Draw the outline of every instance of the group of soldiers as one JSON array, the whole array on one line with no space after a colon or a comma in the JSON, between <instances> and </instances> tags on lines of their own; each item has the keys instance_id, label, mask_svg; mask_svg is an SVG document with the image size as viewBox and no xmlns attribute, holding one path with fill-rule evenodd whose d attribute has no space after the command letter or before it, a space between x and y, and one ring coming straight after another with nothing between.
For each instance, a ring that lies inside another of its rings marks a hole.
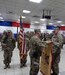
<instances>
[{"instance_id":1,"label":"group of soldiers","mask_svg":"<svg viewBox=\"0 0 65 75\"><path fill-rule=\"evenodd\" d=\"M45 41L51 40L53 43L52 58L52 65L51 69L52 71L51 75L58 75L59 73L59 69L60 55L63 42L63 40L62 36L59 32L59 27L56 27L54 31L50 34L46 33L43 34L42 32L42 35L40 29L35 29L34 32L31 33L27 32L26 35L26 46L27 54L29 50L30 62L30 70L29 75L38 75L39 69L39 65L40 57L42 53L42 50L44 50L45 44L42 42ZM15 40L11 31L7 30L9 31L4 32L4 34L1 41L4 52L4 62L5 66L4 69L9 68L10 68L10 64L13 50L14 50L15 46ZM21 64L20 67L24 66L25 64L26 66L27 57L27 55L24 59L23 63L19 63Z\"/></svg>"},{"instance_id":2,"label":"group of soldiers","mask_svg":"<svg viewBox=\"0 0 65 75\"><path fill-rule=\"evenodd\" d=\"M38 75L39 67L40 55L41 57L42 50L44 50L45 46L46 45L42 42L44 41L48 41L49 40L53 42L52 55L52 61L51 66L52 64L51 68L52 72L51 75L58 75L59 73L59 67L60 57L61 49L63 45L63 38L59 31L60 27L56 27L54 31L50 34L49 33L45 33L41 35L41 31L38 29L37 29L33 32L35 33L30 39L30 54L29 52L30 58L30 74L28 75Z\"/></svg>"}]
</instances>

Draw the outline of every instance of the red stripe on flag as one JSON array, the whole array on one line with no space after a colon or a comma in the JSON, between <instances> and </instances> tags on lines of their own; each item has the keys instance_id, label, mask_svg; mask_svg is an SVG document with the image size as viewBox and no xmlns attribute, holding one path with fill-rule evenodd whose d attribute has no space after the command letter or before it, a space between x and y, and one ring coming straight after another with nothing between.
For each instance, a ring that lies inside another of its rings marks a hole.
<instances>
[{"instance_id":1,"label":"red stripe on flag","mask_svg":"<svg viewBox=\"0 0 65 75\"><path fill-rule=\"evenodd\" d=\"M25 34L23 30L24 29L20 29L20 33L19 36L21 41L20 46L20 50L21 60L25 54L26 56L26 51L27 53L26 48L26 43L25 38Z\"/></svg>"},{"instance_id":2,"label":"red stripe on flag","mask_svg":"<svg viewBox=\"0 0 65 75\"><path fill-rule=\"evenodd\" d=\"M23 30L21 28L20 32L23 33Z\"/></svg>"},{"instance_id":3,"label":"red stripe on flag","mask_svg":"<svg viewBox=\"0 0 65 75\"><path fill-rule=\"evenodd\" d=\"M20 31L20 35L23 40L23 35Z\"/></svg>"},{"instance_id":4,"label":"red stripe on flag","mask_svg":"<svg viewBox=\"0 0 65 75\"><path fill-rule=\"evenodd\" d=\"M26 46L25 37L25 33L24 35L24 40L23 45L24 43L23 50L24 54L26 54Z\"/></svg>"}]
</instances>

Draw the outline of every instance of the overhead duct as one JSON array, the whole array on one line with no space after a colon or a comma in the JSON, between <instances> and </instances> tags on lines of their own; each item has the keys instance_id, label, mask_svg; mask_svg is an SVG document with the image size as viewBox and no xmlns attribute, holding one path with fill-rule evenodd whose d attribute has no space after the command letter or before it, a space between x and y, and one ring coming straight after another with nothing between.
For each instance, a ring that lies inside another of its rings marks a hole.
<instances>
[{"instance_id":1,"label":"overhead duct","mask_svg":"<svg viewBox=\"0 0 65 75\"><path fill-rule=\"evenodd\" d=\"M51 19L51 10L43 10L43 13L42 18Z\"/></svg>"}]
</instances>

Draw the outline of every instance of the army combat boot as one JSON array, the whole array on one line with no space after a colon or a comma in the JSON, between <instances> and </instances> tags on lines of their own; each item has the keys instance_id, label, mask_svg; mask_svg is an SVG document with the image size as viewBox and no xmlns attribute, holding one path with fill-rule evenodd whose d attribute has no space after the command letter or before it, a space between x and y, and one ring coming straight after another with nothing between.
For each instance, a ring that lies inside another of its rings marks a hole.
<instances>
[{"instance_id":1,"label":"army combat boot","mask_svg":"<svg viewBox=\"0 0 65 75\"><path fill-rule=\"evenodd\" d=\"M9 68L11 68L9 62L7 66Z\"/></svg>"},{"instance_id":2,"label":"army combat boot","mask_svg":"<svg viewBox=\"0 0 65 75\"><path fill-rule=\"evenodd\" d=\"M59 74L53 73L50 75L57 75Z\"/></svg>"},{"instance_id":3,"label":"army combat boot","mask_svg":"<svg viewBox=\"0 0 65 75\"><path fill-rule=\"evenodd\" d=\"M8 69L6 68L9 66L5 65L4 69Z\"/></svg>"}]
</instances>

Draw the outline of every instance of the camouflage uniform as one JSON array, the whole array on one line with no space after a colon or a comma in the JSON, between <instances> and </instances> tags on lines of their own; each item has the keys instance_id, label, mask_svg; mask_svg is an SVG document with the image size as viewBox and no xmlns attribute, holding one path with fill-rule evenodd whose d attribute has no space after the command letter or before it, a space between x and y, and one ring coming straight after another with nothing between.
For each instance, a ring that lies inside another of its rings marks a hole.
<instances>
[{"instance_id":1,"label":"camouflage uniform","mask_svg":"<svg viewBox=\"0 0 65 75\"><path fill-rule=\"evenodd\" d=\"M4 47L4 61L3 61L5 65L5 68L3 69L5 69L10 66L11 65L9 65L11 61L12 53L15 47L15 40L12 35L12 33L9 37L8 34L9 31L8 30L6 37L3 38L2 46ZM11 33L11 32L10 31L10 33Z\"/></svg>"},{"instance_id":2,"label":"camouflage uniform","mask_svg":"<svg viewBox=\"0 0 65 75\"><path fill-rule=\"evenodd\" d=\"M49 33L44 33L44 38L43 36L44 41L46 41L50 39Z\"/></svg>"},{"instance_id":3,"label":"camouflage uniform","mask_svg":"<svg viewBox=\"0 0 65 75\"><path fill-rule=\"evenodd\" d=\"M30 32L29 35L29 39L31 39L31 38L34 34L34 32Z\"/></svg>"},{"instance_id":4,"label":"camouflage uniform","mask_svg":"<svg viewBox=\"0 0 65 75\"><path fill-rule=\"evenodd\" d=\"M41 52L43 45L40 39L35 35L30 39L30 62L31 60L30 69L30 75L37 75L39 70L39 64L41 53Z\"/></svg>"},{"instance_id":5,"label":"camouflage uniform","mask_svg":"<svg viewBox=\"0 0 65 75\"><path fill-rule=\"evenodd\" d=\"M7 32L5 30L2 35L1 42L2 50L4 50L4 46L3 48L2 43L4 39L6 36Z\"/></svg>"},{"instance_id":6,"label":"camouflage uniform","mask_svg":"<svg viewBox=\"0 0 65 75\"><path fill-rule=\"evenodd\" d=\"M53 44L52 57L53 58L52 61L52 68L53 74L51 75L58 75L59 73L59 68L60 56L62 43L63 41L62 42L62 37L60 33L56 33L58 34L54 34L52 37Z\"/></svg>"}]
</instances>

